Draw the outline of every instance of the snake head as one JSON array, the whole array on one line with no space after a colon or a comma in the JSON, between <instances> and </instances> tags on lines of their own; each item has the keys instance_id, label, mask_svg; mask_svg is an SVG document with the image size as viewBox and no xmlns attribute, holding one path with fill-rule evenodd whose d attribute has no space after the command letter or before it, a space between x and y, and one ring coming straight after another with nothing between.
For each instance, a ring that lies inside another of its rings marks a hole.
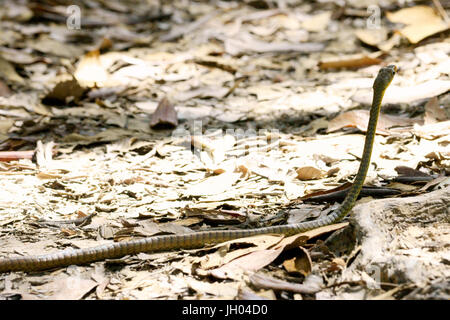
<instances>
[{"instance_id":1,"label":"snake head","mask_svg":"<svg viewBox=\"0 0 450 320\"><path fill-rule=\"evenodd\" d=\"M397 67L394 65L388 65L388 66L381 68L374 82L373 87L374 90L381 90L383 93L392 81L397 71Z\"/></svg>"}]
</instances>

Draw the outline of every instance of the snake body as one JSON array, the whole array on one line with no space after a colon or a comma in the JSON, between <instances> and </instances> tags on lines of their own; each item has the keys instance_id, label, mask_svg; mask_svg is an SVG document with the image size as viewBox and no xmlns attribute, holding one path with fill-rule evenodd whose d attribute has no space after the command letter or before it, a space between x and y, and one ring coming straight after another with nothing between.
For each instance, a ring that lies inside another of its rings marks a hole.
<instances>
[{"instance_id":1,"label":"snake body","mask_svg":"<svg viewBox=\"0 0 450 320\"><path fill-rule=\"evenodd\" d=\"M109 258L116 258L141 252L153 252L184 248L197 248L212 243L218 243L239 238L263 234L278 234L291 235L338 222L345 217L353 207L363 185L369 167L379 113L383 97L397 70L393 64L386 67L381 68L373 84L373 98L362 159L354 182L341 206L336 211L325 217L317 220L299 223L241 230L221 230L196 232L177 235L164 235L104 245L83 249L72 249L49 254L34 256L24 256L0 259L0 272L17 271L33 271L97 261Z\"/></svg>"}]
</instances>

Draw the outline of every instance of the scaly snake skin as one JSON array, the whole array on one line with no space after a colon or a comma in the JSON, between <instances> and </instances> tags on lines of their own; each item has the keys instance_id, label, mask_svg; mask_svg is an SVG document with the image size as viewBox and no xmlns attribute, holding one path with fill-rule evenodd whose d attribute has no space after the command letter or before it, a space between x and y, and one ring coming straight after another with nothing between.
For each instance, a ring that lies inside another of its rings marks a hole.
<instances>
[{"instance_id":1,"label":"scaly snake skin","mask_svg":"<svg viewBox=\"0 0 450 320\"><path fill-rule=\"evenodd\" d=\"M141 252L163 251L173 249L202 247L206 244L217 243L239 238L263 234L280 234L291 235L335 223L343 219L352 208L362 187L369 167L378 118L382 100L385 91L391 82L397 70L396 66L390 65L380 70L374 82L373 87L374 92L370 115L365 141L364 150L359 169L353 184L341 206L331 214L326 217L313 221L291 224L243 230L228 230L196 232L178 235L163 235L124 242L120 242L84 249L69 250L43 255L6 258L0 260L0 272L17 271L32 271L85 263L111 258L115 258Z\"/></svg>"}]
</instances>

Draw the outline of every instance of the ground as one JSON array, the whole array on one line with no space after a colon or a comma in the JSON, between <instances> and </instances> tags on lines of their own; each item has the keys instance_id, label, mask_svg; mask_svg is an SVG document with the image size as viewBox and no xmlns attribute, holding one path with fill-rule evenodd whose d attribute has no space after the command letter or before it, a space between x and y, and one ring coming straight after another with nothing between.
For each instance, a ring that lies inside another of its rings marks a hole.
<instances>
[{"instance_id":1,"label":"ground","mask_svg":"<svg viewBox=\"0 0 450 320\"><path fill-rule=\"evenodd\" d=\"M345 8L332 1L309 2L295 1L77 1L5 1L0 10L0 157L0 258L40 254L159 235L218 229L251 228L319 219L338 207L343 196L323 193L353 180L362 152L374 77L382 66L394 64L400 69L385 94L366 185L374 187L366 190L347 220L291 237L269 235L246 238L203 248L136 255L39 272L0 273L0 298L10 299L448 299L450 295L449 271L450 133L448 2L430 1L398 3L394 1L347 1Z\"/></svg>"}]
</instances>

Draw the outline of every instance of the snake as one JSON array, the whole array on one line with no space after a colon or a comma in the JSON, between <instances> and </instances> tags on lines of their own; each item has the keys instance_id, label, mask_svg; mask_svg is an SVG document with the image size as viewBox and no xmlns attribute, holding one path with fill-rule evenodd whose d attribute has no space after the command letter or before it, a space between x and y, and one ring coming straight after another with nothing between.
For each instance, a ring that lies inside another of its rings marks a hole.
<instances>
[{"instance_id":1,"label":"snake","mask_svg":"<svg viewBox=\"0 0 450 320\"><path fill-rule=\"evenodd\" d=\"M305 222L248 229L212 230L170 235L160 235L127 241L115 242L94 247L79 249L70 249L53 253L33 256L21 256L4 258L0 259L0 272L25 271L25 272L43 270L66 266L83 264L145 252L154 252L181 249L201 248L208 244L215 244L236 239L265 234L281 234L289 236L339 222L351 211L359 195L368 171L376 132L376 128L384 93L392 81L397 70L396 65L389 65L380 69L373 83L373 98L366 132L363 152L358 170L353 183L341 205L327 216L314 220Z\"/></svg>"}]
</instances>

